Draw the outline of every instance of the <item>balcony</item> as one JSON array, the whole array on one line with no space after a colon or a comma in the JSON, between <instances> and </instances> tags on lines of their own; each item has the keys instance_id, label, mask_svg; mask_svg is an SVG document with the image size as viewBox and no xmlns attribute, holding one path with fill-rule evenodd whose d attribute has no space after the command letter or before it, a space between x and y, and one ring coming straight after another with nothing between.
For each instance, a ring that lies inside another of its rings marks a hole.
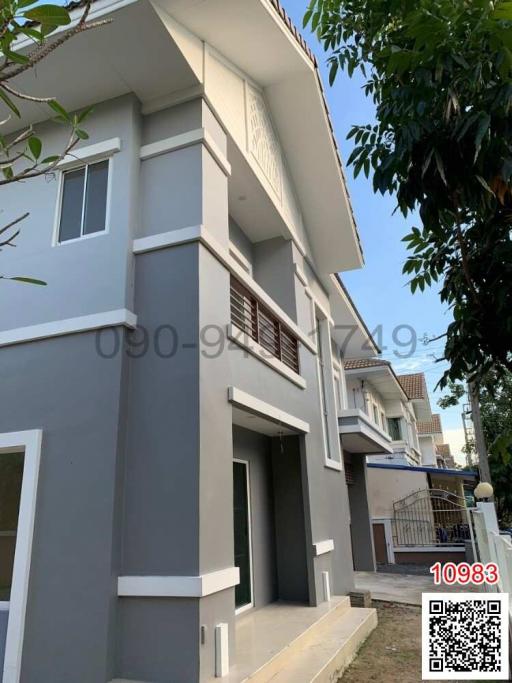
<instances>
[{"instance_id":1,"label":"balcony","mask_svg":"<svg viewBox=\"0 0 512 683\"><path fill-rule=\"evenodd\" d=\"M230 289L231 319L232 324L260 346L268 355L280 361L295 373L299 374L298 340L284 324L267 308L243 285L232 275Z\"/></svg>"},{"instance_id":2,"label":"balcony","mask_svg":"<svg viewBox=\"0 0 512 683\"><path fill-rule=\"evenodd\" d=\"M353 453L358 453L366 455L377 454L392 454L393 452L391 437L372 421L363 411L356 409L346 409L341 411L338 418L339 432L341 436L342 447L347 451Z\"/></svg>"}]
</instances>

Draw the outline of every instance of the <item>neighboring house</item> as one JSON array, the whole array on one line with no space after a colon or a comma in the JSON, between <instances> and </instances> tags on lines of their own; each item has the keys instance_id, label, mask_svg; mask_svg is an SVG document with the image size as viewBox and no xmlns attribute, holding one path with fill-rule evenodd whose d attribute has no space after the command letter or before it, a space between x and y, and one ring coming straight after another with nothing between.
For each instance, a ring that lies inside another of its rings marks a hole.
<instances>
[{"instance_id":1,"label":"neighboring house","mask_svg":"<svg viewBox=\"0 0 512 683\"><path fill-rule=\"evenodd\" d=\"M316 63L275 0L163 2L101 0L92 6L91 18L113 18L113 23L70 40L37 68L37 92L50 93L71 110L96 104L86 125L89 135L50 177L1 188L5 219L30 211L15 249L3 261L2 272L42 277L49 286L37 288L4 282L0 308L1 377L0 477L10 496L0 496L2 557L0 656L5 641L4 683L104 683L113 680L188 683L229 675L229 681L241 681L280 651L295 653L294 666L301 666L300 636L317 639L328 667L338 670L376 623L373 610L352 610L344 596L354 588L349 518L356 547L363 543L373 557L366 483L365 454L395 450L381 408L396 401L397 419L413 420L397 378L380 379L375 371L370 418L348 400L342 361L379 353L335 272L362 267L362 254ZM62 150L66 131L48 121L39 125L47 152ZM329 623L346 636L324 642L326 623L316 636L311 627L332 611ZM359 495L348 494L339 429ZM23 125L41 121L42 108L29 103L23 110ZM366 516L362 537L353 528Z\"/></svg>"},{"instance_id":2,"label":"neighboring house","mask_svg":"<svg viewBox=\"0 0 512 683\"><path fill-rule=\"evenodd\" d=\"M432 414L432 419L419 422L417 425L423 464L431 466L455 468L455 462L450 450L449 444L444 443L444 439L440 415L438 414Z\"/></svg>"},{"instance_id":3,"label":"neighboring house","mask_svg":"<svg viewBox=\"0 0 512 683\"><path fill-rule=\"evenodd\" d=\"M464 500L470 499L477 475L457 470L448 445L444 444L440 416L432 413L424 373L418 373L396 376L390 363L380 358L345 360L346 407L339 414L340 430L345 462L351 514L352 537L361 540L371 536L371 543L352 543L355 569L372 570L376 563L432 563L432 558L457 561L465 560L465 543L469 533ZM355 460L356 469L352 464L355 452L365 453L368 464L364 474L364 487L359 458ZM362 513L365 504L368 509L368 515Z\"/></svg>"},{"instance_id":4,"label":"neighboring house","mask_svg":"<svg viewBox=\"0 0 512 683\"><path fill-rule=\"evenodd\" d=\"M356 412L363 416L366 422L380 437L380 441L367 448L368 462L390 462L407 465L418 465L422 462L416 425L417 415L425 416L430 409L426 392L426 400L418 397L418 392L411 398L402 377L395 374L390 362L380 359L361 359L359 360L347 360L344 364L347 388L347 400L348 410ZM344 416L342 423L347 422Z\"/></svg>"}]
</instances>

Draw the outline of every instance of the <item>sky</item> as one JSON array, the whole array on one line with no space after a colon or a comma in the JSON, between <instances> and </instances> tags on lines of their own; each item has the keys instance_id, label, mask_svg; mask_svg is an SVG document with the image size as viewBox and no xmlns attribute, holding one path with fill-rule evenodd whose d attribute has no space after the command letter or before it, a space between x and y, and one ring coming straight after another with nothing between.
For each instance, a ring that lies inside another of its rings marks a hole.
<instances>
[{"instance_id":1,"label":"sky","mask_svg":"<svg viewBox=\"0 0 512 683\"><path fill-rule=\"evenodd\" d=\"M447 365L433 360L442 356L443 346L442 339L425 346L423 337L432 338L444 333L451 319L449 311L440 301L437 287L413 295L407 284L408 278L400 273L408 252L401 240L419 220L413 216L405 218L398 212L393 215L396 204L395 198L373 193L371 179L366 179L363 174L354 180L351 168L346 168L347 181L365 257L365 267L359 270L342 273L342 278L361 314L383 352L382 357L391 361L397 373L425 372L433 412L440 412L446 442L450 443L452 452L460 464L465 464L465 459L460 453L464 443L460 405L443 411L436 403L443 392L433 390ZM358 74L351 79L344 73L340 73L332 89L328 84L326 56L316 38L306 30L302 32L318 59L337 140L341 150L343 161L347 160L352 148L352 141L347 141L346 136L352 125L372 123L374 119L374 106L361 89L364 80ZM297 27L302 27L302 18L307 4L307 0L280 0Z\"/></svg>"}]
</instances>

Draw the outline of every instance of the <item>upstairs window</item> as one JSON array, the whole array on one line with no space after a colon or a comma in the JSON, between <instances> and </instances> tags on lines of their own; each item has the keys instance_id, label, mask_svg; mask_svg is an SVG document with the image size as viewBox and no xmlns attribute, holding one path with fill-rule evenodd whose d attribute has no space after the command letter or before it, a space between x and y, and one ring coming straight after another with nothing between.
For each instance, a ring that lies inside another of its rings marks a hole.
<instances>
[{"instance_id":1,"label":"upstairs window","mask_svg":"<svg viewBox=\"0 0 512 683\"><path fill-rule=\"evenodd\" d=\"M106 216L109 161L105 160L63 172L58 241L61 243L78 239L106 230Z\"/></svg>"},{"instance_id":2,"label":"upstairs window","mask_svg":"<svg viewBox=\"0 0 512 683\"><path fill-rule=\"evenodd\" d=\"M396 417L392 418L388 418L388 431L390 436L393 441L398 441L402 440L401 419Z\"/></svg>"}]
</instances>

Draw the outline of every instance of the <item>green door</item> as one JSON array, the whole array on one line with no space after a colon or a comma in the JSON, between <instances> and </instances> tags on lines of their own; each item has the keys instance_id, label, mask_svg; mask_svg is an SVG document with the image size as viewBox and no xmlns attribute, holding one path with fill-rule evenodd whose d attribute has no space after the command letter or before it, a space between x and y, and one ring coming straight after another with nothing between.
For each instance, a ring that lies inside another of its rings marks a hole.
<instances>
[{"instance_id":1,"label":"green door","mask_svg":"<svg viewBox=\"0 0 512 683\"><path fill-rule=\"evenodd\" d=\"M251 566L250 525L248 481L248 463L235 461L233 465L234 533L234 550L235 564L240 570L240 582L235 589L235 606L237 610L252 605Z\"/></svg>"}]
</instances>

